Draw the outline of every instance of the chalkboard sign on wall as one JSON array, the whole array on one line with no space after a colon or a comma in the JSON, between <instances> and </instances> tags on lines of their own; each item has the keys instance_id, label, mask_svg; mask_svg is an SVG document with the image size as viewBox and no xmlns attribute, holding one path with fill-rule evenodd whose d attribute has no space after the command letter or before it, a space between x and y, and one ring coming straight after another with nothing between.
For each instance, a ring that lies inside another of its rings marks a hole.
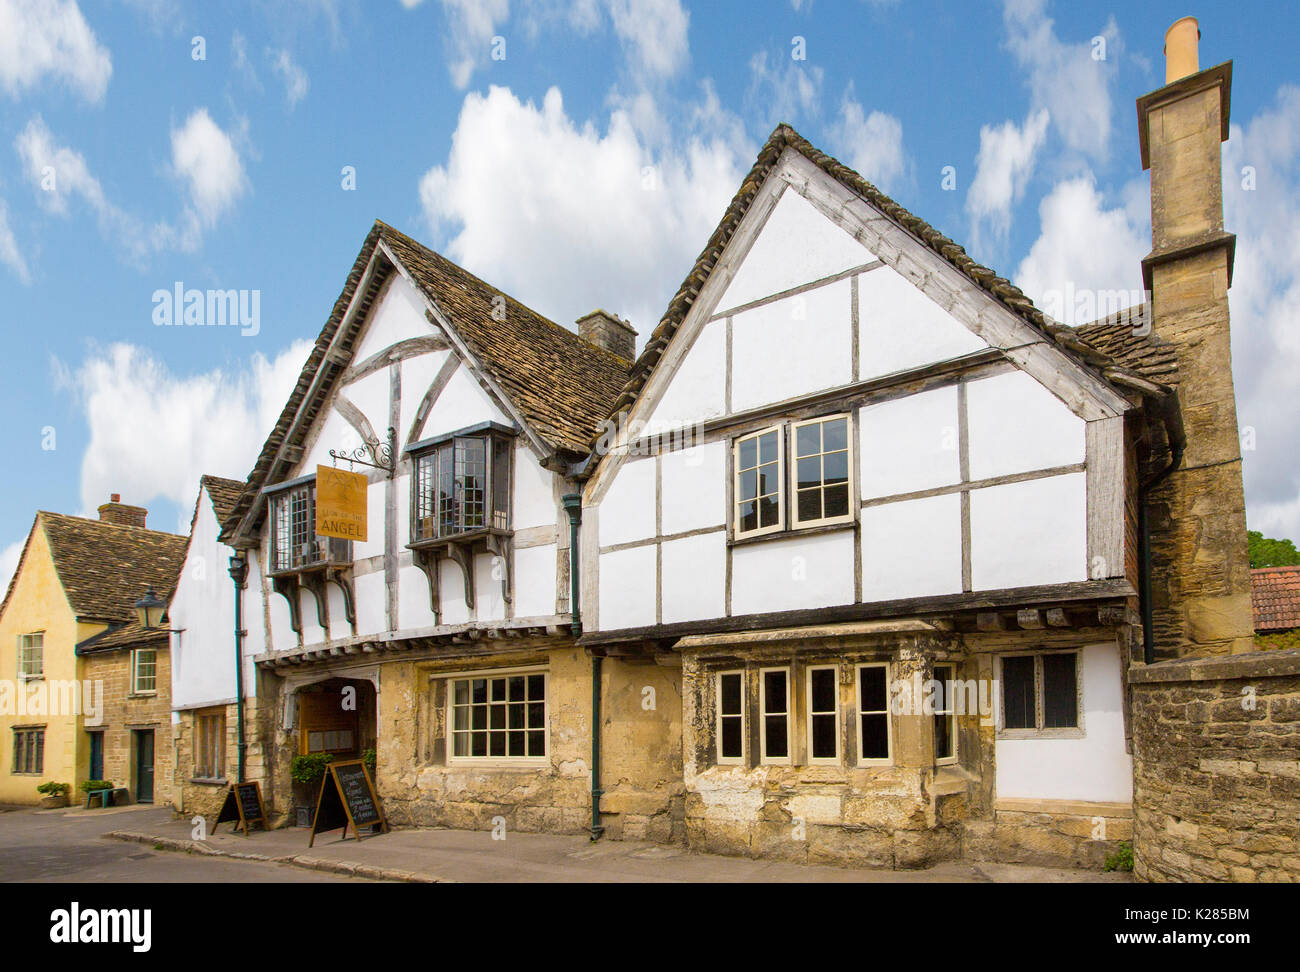
<instances>
[{"instance_id":1,"label":"chalkboard sign on wall","mask_svg":"<svg viewBox=\"0 0 1300 972\"><path fill-rule=\"evenodd\" d=\"M386 833L388 828L381 810L367 768L362 760L329 763L321 788L313 821L309 847L313 845L317 833L343 828L342 839L346 839L348 826L352 827L355 837L360 840L359 827L374 826Z\"/></svg>"},{"instance_id":2,"label":"chalkboard sign on wall","mask_svg":"<svg viewBox=\"0 0 1300 972\"><path fill-rule=\"evenodd\" d=\"M249 834L250 824L259 823L265 831L267 828L260 790L260 785L256 782L233 784L226 796L216 822L216 826L223 822L234 822L234 830L242 829L245 835Z\"/></svg>"}]
</instances>

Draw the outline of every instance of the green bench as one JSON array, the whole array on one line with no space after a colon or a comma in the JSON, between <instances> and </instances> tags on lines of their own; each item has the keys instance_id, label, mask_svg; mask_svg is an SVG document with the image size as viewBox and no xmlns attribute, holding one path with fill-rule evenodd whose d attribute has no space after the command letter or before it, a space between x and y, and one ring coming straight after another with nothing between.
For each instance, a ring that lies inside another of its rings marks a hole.
<instances>
[{"instance_id":1,"label":"green bench","mask_svg":"<svg viewBox=\"0 0 1300 972\"><path fill-rule=\"evenodd\" d=\"M125 787L113 787L99 790L88 791L86 803L86 809L90 809L93 801L98 799L101 808L118 805L117 798L120 793L123 805L129 801L129 790Z\"/></svg>"}]
</instances>

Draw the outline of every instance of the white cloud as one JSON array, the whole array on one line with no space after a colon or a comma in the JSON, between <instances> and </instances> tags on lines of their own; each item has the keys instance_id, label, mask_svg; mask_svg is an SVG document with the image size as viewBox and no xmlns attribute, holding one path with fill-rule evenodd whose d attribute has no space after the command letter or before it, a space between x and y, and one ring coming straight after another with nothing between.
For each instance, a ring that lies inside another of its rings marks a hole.
<instances>
[{"instance_id":1,"label":"white cloud","mask_svg":"<svg viewBox=\"0 0 1300 972\"><path fill-rule=\"evenodd\" d=\"M0 0L0 84L13 97L37 85L46 76L56 79L88 101L99 102L105 94L112 71L111 55L99 42L85 20L75 0Z\"/></svg>"},{"instance_id":2,"label":"white cloud","mask_svg":"<svg viewBox=\"0 0 1300 972\"><path fill-rule=\"evenodd\" d=\"M901 122L893 116L874 109L868 114L854 96L853 87L851 83L842 101L839 117L830 132L840 158L865 178L887 193L896 191L899 182L908 173L908 162L904 148Z\"/></svg>"},{"instance_id":3,"label":"white cloud","mask_svg":"<svg viewBox=\"0 0 1300 972\"><path fill-rule=\"evenodd\" d=\"M4 201L0 199L0 262L8 266L23 284L30 283L30 273L25 259L9 224L7 208Z\"/></svg>"},{"instance_id":4,"label":"white cloud","mask_svg":"<svg viewBox=\"0 0 1300 972\"><path fill-rule=\"evenodd\" d=\"M441 0L448 23L448 43L451 48L452 59L448 69L456 88L466 88L475 69L487 60L493 36L497 33L498 26L505 22L509 14L509 0Z\"/></svg>"},{"instance_id":5,"label":"white cloud","mask_svg":"<svg viewBox=\"0 0 1300 972\"><path fill-rule=\"evenodd\" d=\"M814 118L820 114L820 97L825 72L820 66L807 66L807 61L795 61L787 51L769 60L769 53L764 50L756 53L750 60L751 79L746 101L749 112L761 118L766 128L770 129L782 122L794 124L800 120Z\"/></svg>"},{"instance_id":6,"label":"white cloud","mask_svg":"<svg viewBox=\"0 0 1300 972\"><path fill-rule=\"evenodd\" d=\"M145 224L110 201L82 155L69 147L58 144L42 117L38 115L31 119L15 140L15 147L28 180L37 191L37 197L43 207L59 216L69 216L71 199L80 199L94 214L102 235L118 244L132 263L141 263L167 235L167 231L157 227L152 231Z\"/></svg>"},{"instance_id":7,"label":"white cloud","mask_svg":"<svg viewBox=\"0 0 1300 972\"><path fill-rule=\"evenodd\" d=\"M200 226L209 227L243 194L247 187L243 166L231 136L212 120L205 107L192 112L181 127L171 131L172 168L187 188L191 210Z\"/></svg>"},{"instance_id":8,"label":"white cloud","mask_svg":"<svg viewBox=\"0 0 1300 972\"><path fill-rule=\"evenodd\" d=\"M1229 294L1232 322L1233 371L1240 427L1253 430L1255 448L1243 452L1249 525L1270 535L1300 540L1300 428L1293 403L1300 401L1300 246L1300 88L1288 84L1279 89L1273 105L1260 112L1244 126L1233 124L1224 152L1225 229L1238 234L1234 278Z\"/></svg>"},{"instance_id":9,"label":"white cloud","mask_svg":"<svg viewBox=\"0 0 1300 972\"><path fill-rule=\"evenodd\" d=\"M983 223L988 223L996 239L1004 241L1009 230L1012 206L1022 199L1028 182L1033 173L1037 155L1044 142L1049 121L1049 112L1041 108L1027 118L1022 127L1009 120L999 126L981 126L980 147L976 162L976 174L966 198L966 210L971 219L972 247L979 247Z\"/></svg>"},{"instance_id":10,"label":"white cloud","mask_svg":"<svg viewBox=\"0 0 1300 972\"><path fill-rule=\"evenodd\" d=\"M255 68L248 54L247 40L241 32L237 30L232 33L231 44L232 66L248 85L260 91L262 87Z\"/></svg>"},{"instance_id":11,"label":"white cloud","mask_svg":"<svg viewBox=\"0 0 1300 972\"><path fill-rule=\"evenodd\" d=\"M430 169L420 182L420 197L427 218L449 257L564 325L599 305L630 318L643 337L657 322L743 177L753 148L735 143L735 127L724 123L714 98L709 97L679 126L675 143L655 149L645 143L626 112L614 110L603 133L590 123L580 125L566 114L559 89L548 91L541 106L520 102L509 89L493 86L486 95L472 93L465 98L447 161Z\"/></svg>"},{"instance_id":12,"label":"white cloud","mask_svg":"<svg viewBox=\"0 0 1300 972\"><path fill-rule=\"evenodd\" d=\"M214 370L190 376L174 376L163 362L142 348L122 343L96 350L73 370L56 359L53 364L57 388L75 396L89 427L89 442L82 460L80 490L83 509L92 509L111 491L137 497L142 506L160 496L179 505L184 522L176 525L185 533L201 474L209 473L240 479L251 469L264 438L274 424L310 350L310 341L298 340L272 359L256 353L237 371ZM140 462L141 435L149 439L149 462Z\"/></svg>"},{"instance_id":13,"label":"white cloud","mask_svg":"<svg viewBox=\"0 0 1300 972\"><path fill-rule=\"evenodd\" d=\"M1149 231L1143 209L1145 198L1137 181L1126 194L1124 203L1108 208L1090 173L1058 183L1040 204L1041 234L1015 272L1015 281L1045 313L1068 325L1084 324L1105 314L1143 301L1140 261L1150 249Z\"/></svg>"},{"instance_id":14,"label":"white cloud","mask_svg":"<svg viewBox=\"0 0 1300 972\"><path fill-rule=\"evenodd\" d=\"M1111 89L1116 79L1115 63L1122 53L1121 38L1112 17L1096 37L1104 39L1105 60L1094 59L1094 38L1072 44L1062 42L1056 35L1053 22L1046 14L1047 0L1004 0L1004 23L1007 33L1007 45L1021 67L1027 71L1033 109L1046 108L1050 113L1052 121L1067 147L1103 161L1108 155L1112 121Z\"/></svg>"},{"instance_id":15,"label":"white cloud","mask_svg":"<svg viewBox=\"0 0 1300 972\"><path fill-rule=\"evenodd\" d=\"M689 15L678 0L606 0L615 32L633 61L634 73L651 77L670 77L678 73L689 57L688 36Z\"/></svg>"},{"instance_id":16,"label":"white cloud","mask_svg":"<svg viewBox=\"0 0 1300 972\"><path fill-rule=\"evenodd\" d=\"M290 110L306 96L309 86L309 79L307 74L293 59L287 50L270 51L273 70L280 76L286 87L286 96Z\"/></svg>"}]
</instances>

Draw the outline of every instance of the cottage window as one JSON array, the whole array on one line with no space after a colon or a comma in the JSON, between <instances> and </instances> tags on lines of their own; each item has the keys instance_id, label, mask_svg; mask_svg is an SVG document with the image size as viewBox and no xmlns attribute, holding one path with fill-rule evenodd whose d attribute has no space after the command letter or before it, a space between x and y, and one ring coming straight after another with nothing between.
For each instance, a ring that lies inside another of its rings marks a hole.
<instances>
[{"instance_id":1,"label":"cottage window","mask_svg":"<svg viewBox=\"0 0 1300 972\"><path fill-rule=\"evenodd\" d=\"M194 722L194 777L201 779L221 779L224 775L225 709L216 709L197 713Z\"/></svg>"},{"instance_id":2,"label":"cottage window","mask_svg":"<svg viewBox=\"0 0 1300 972\"><path fill-rule=\"evenodd\" d=\"M422 450L414 455L415 471L412 516L412 542L433 541L488 530L507 531L509 526L511 438L498 434L461 435Z\"/></svg>"},{"instance_id":3,"label":"cottage window","mask_svg":"<svg viewBox=\"0 0 1300 972\"><path fill-rule=\"evenodd\" d=\"M849 437L849 416L839 415L793 424L794 470L792 520L795 527L821 525L853 520L853 514L850 503L850 473L852 452Z\"/></svg>"},{"instance_id":4,"label":"cottage window","mask_svg":"<svg viewBox=\"0 0 1300 972\"><path fill-rule=\"evenodd\" d=\"M43 632L20 634L18 642L18 676L19 680L39 678L43 677Z\"/></svg>"},{"instance_id":5,"label":"cottage window","mask_svg":"<svg viewBox=\"0 0 1300 972\"><path fill-rule=\"evenodd\" d=\"M787 668L761 669L760 715L761 761L766 764L790 764L790 754L789 726L790 714L790 673Z\"/></svg>"},{"instance_id":6,"label":"cottage window","mask_svg":"<svg viewBox=\"0 0 1300 972\"><path fill-rule=\"evenodd\" d=\"M740 764L744 757L745 718L744 707L744 673L739 671L717 673L716 716L717 760L719 764Z\"/></svg>"},{"instance_id":7,"label":"cottage window","mask_svg":"<svg viewBox=\"0 0 1300 972\"><path fill-rule=\"evenodd\" d=\"M526 672L494 677L455 678L451 683L451 737L453 758L516 760L545 758L547 754L546 727L546 672Z\"/></svg>"},{"instance_id":8,"label":"cottage window","mask_svg":"<svg viewBox=\"0 0 1300 972\"><path fill-rule=\"evenodd\" d=\"M132 694L156 694L157 656L156 648L134 650L131 656L132 678Z\"/></svg>"},{"instance_id":9,"label":"cottage window","mask_svg":"<svg viewBox=\"0 0 1300 972\"><path fill-rule=\"evenodd\" d=\"M838 676L836 667L812 667L807 670L807 689L808 763L813 764L827 764L838 763L840 757L839 744Z\"/></svg>"},{"instance_id":10,"label":"cottage window","mask_svg":"<svg viewBox=\"0 0 1300 972\"><path fill-rule=\"evenodd\" d=\"M783 453L782 430L778 427L769 429L738 439L734 445L735 487L735 536L755 536L780 530L784 528L784 505L782 493L783 473Z\"/></svg>"},{"instance_id":11,"label":"cottage window","mask_svg":"<svg viewBox=\"0 0 1300 972\"><path fill-rule=\"evenodd\" d=\"M315 482L314 478L276 491L270 496L271 518L271 573L282 573L351 562L351 542L316 535Z\"/></svg>"},{"instance_id":12,"label":"cottage window","mask_svg":"<svg viewBox=\"0 0 1300 972\"><path fill-rule=\"evenodd\" d=\"M936 763L956 761L956 721L954 699L955 692L953 687L954 669L952 665L934 665L933 678L937 685L937 689L934 695L933 727L934 731L934 751Z\"/></svg>"},{"instance_id":13,"label":"cottage window","mask_svg":"<svg viewBox=\"0 0 1300 972\"><path fill-rule=\"evenodd\" d=\"M42 774L45 742L45 731L42 727L31 729L15 729L13 736L13 759L11 773L16 774Z\"/></svg>"},{"instance_id":14,"label":"cottage window","mask_svg":"<svg viewBox=\"0 0 1300 972\"><path fill-rule=\"evenodd\" d=\"M1080 728L1077 661L1078 652L1059 652L1007 655L1001 658L1002 729L1030 733Z\"/></svg>"},{"instance_id":15,"label":"cottage window","mask_svg":"<svg viewBox=\"0 0 1300 972\"><path fill-rule=\"evenodd\" d=\"M888 679L889 669L887 664L860 664L857 670L858 692L858 759L860 765L877 765L889 763L891 756L891 733Z\"/></svg>"}]
</instances>

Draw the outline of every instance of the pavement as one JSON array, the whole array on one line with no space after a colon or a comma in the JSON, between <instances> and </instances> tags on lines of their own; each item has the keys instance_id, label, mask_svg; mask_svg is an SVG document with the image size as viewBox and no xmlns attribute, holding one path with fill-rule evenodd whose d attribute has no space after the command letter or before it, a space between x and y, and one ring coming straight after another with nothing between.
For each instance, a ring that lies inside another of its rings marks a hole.
<instances>
[{"instance_id":1,"label":"pavement","mask_svg":"<svg viewBox=\"0 0 1300 972\"><path fill-rule=\"evenodd\" d=\"M191 824L164 807L126 807L101 810L19 811L0 815L0 880L81 880L85 875L61 864L60 845L71 840L77 855L91 832L110 839L97 842L151 856L146 871L159 867L157 858L172 857L179 866L163 870L168 874L193 871L186 880L203 880L215 865L228 864L249 881L303 880L285 875L316 875L318 879L421 882L785 883L911 883L1128 882L1131 875L1008 864L952 862L922 870L900 871L839 867L710 855L648 842L603 840L593 843L583 836L511 833L494 840L491 831L403 829L357 839L342 839L340 830L316 836L315 846L308 848L309 830L295 828L234 834L229 823L195 841ZM10 859L9 835L24 832L46 845L17 861ZM49 877L18 876L14 866L41 871L43 860ZM147 876L135 880L166 880ZM120 857L136 861L125 851Z\"/></svg>"}]
</instances>

